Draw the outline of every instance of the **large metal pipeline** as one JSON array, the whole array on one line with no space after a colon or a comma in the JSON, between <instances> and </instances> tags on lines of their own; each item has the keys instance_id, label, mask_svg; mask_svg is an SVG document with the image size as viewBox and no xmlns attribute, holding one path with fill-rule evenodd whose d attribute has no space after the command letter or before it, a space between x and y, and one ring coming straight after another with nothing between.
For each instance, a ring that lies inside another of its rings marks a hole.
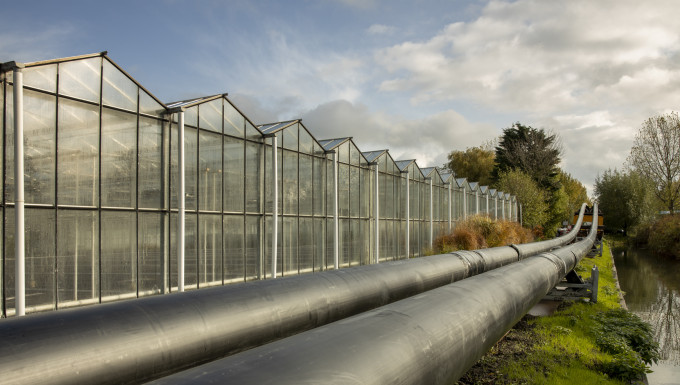
<instances>
[{"instance_id":1,"label":"large metal pipeline","mask_svg":"<svg viewBox=\"0 0 680 385\"><path fill-rule=\"evenodd\" d=\"M522 317L562 279L590 249L594 241L597 228L597 208L595 208L593 224L586 239L552 253L545 253L400 301L312 330L154 381L152 384L301 384L449 384L458 379Z\"/></svg>"},{"instance_id":2,"label":"large metal pipeline","mask_svg":"<svg viewBox=\"0 0 680 385\"><path fill-rule=\"evenodd\" d=\"M52 383L138 383L245 350L338 320L517 261L520 255L514 246L461 252L290 277L131 300L0 320L0 377L3 383L44 383L46 377ZM552 241L536 243L546 245L544 250L553 247ZM567 242L569 238L561 237L561 241Z\"/></svg>"}]
</instances>

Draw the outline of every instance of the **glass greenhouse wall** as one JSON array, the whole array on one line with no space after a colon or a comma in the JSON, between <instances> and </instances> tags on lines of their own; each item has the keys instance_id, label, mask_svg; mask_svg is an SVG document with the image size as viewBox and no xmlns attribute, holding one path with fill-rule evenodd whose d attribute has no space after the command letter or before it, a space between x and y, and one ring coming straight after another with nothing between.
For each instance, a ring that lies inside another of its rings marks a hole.
<instances>
[{"instance_id":1,"label":"glass greenhouse wall","mask_svg":"<svg viewBox=\"0 0 680 385\"><path fill-rule=\"evenodd\" d=\"M435 168L420 168L415 160L395 161L387 150L362 152L351 138L319 140L298 120L256 126L224 94L173 103L162 103L103 53L27 64L23 69L6 62L0 75L0 123L3 135L1 202L0 316L5 317L16 314L15 269L15 167L14 70L22 74L23 113L25 274L25 312L34 312L171 292L269 278L333 269L421 256L437 236L452 230L458 220L478 212L494 217L518 220L518 205L515 198L501 192L488 196L481 194L477 185ZM181 178L184 182L184 196L180 198ZM183 280L179 266L183 257Z\"/></svg>"}]
</instances>

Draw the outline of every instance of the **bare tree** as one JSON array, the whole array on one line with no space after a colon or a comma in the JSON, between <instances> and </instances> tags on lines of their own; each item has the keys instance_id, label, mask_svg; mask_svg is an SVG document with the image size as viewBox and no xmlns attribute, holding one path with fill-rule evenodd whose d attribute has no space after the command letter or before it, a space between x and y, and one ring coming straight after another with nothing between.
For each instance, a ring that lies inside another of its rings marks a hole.
<instances>
[{"instance_id":1,"label":"bare tree","mask_svg":"<svg viewBox=\"0 0 680 385\"><path fill-rule=\"evenodd\" d=\"M656 194L672 214L677 201L680 197L680 120L677 113L673 112L666 115L661 115L650 118L644 122L637 134L628 160L630 165L642 174L651 179L655 186Z\"/></svg>"}]
</instances>

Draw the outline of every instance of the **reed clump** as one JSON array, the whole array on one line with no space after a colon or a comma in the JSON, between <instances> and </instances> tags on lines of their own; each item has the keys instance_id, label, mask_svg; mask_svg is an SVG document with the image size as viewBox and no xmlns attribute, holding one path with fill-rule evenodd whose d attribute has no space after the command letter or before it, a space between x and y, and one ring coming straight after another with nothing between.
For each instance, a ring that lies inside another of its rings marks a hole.
<instances>
[{"instance_id":1,"label":"reed clump","mask_svg":"<svg viewBox=\"0 0 680 385\"><path fill-rule=\"evenodd\" d=\"M458 222L455 227L452 233L439 236L433 242L433 253L438 254L450 252L458 250L471 250L515 244L531 242L534 240L531 230L521 227L519 223L505 220L494 220L485 215L475 215Z\"/></svg>"}]
</instances>

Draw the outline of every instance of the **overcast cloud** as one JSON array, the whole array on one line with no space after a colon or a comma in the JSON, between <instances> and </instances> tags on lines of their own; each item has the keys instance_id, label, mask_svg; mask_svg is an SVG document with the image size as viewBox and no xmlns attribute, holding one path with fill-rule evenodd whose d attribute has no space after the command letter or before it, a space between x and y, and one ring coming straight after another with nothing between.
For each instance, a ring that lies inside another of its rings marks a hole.
<instances>
[{"instance_id":1,"label":"overcast cloud","mask_svg":"<svg viewBox=\"0 0 680 385\"><path fill-rule=\"evenodd\" d=\"M637 128L649 116L680 109L680 19L676 17L677 1L598 1L576 0L561 2L535 0L450 2L442 0L418 1L392 0L357 1L353 0L299 1L232 1L227 4L172 1L106 3L33 2L19 5L0 35L0 60L32 61L109 50L109 55L153 93L166 101L225 92L256 124L299 117L318 139L351 136L363 151L388 148L395 159L416 158L421 167L443 164L449 151L479 145L499 135L515 121L560 133L564 147L562 167L591 188L598 173L624 164Z\"/></svg>"}]
</instances>

